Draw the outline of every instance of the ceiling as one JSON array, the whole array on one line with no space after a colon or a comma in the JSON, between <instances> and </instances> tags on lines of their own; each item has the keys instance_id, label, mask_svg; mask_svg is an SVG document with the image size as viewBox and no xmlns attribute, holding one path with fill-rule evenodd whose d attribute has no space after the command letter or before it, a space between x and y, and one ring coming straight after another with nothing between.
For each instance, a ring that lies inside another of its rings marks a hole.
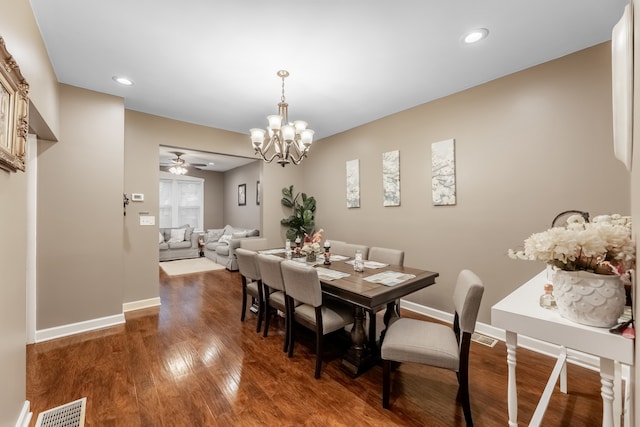
<instances>
[{"instance_id":1,"label":"ceiling","mask_svg":"<svg viewBox=\"0 0 640 427\"><path fill-rule=\"evenodd\" d=\"M266 127L266 115L276 114L281 94L281 82L275 73L282 68L291 72L284 85L290 120L304 119L315 132L317 140L561 56L611 39L612 29L629 0L374 0L277 0L269 2L261 0L108 0L29 0L59 82L123 97L128 109L246 134L251 127ZM489 37L473 45L462 44L463 33L475 28L488 28ZM111 78L119 74L135 81L133 86L120 86Z\"/></svg>"}]
</instances>

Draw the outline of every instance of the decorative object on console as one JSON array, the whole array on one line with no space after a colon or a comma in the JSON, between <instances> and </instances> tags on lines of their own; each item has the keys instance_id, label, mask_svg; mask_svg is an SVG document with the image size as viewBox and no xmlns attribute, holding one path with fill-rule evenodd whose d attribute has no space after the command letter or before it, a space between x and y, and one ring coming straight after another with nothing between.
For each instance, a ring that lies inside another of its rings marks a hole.
<instances>
[{"instance_id":1,"label":"decorative object on console","mask_svg":"<svg viewBox=\"0 0 640 427\"><path fill-rule=\"evenodd\" d=\"M279 164L283 167L291 162L297 165L306 157L313 140L314 131L307 128L307 122L300 120L290 123L288 117L288 105L285 101L284 86L284 79L289 76L289 72L285 70L280 70L276 73L282 80L282 91L281 100L278 104L278 114L267 116L268 126L267 130L256 128L250 129L251 141L255 151L265 162L269 163L276 159Z\"/></svg>"},{"instance_id":2,"label":"decorative object on console","mask_svg":"<svg viewBox=\"0 0 640 427\"><path fill-rule=\"evenodd\" d=\"M315 225L314 219L316 207L316 199L312 196L308 196L304 193L298 193L293 197L293 185L282 188L282 195L281 204L286 207L293 210L290 216L281 220L281 224L288 227L286 234L286 239L295 240L299 247L298 238L303 237L306 233L311 233ZM300 198L302 203L298 203Z\"/></svg>"},{"instance_id":3,"label":"decorative object on console","mask_svg":"<svg viewBox=\"0 0 640 427\"><path fill-rule=\"evenodd\" d=\"M581 214L569 216L566 227L554 227L544 232L533 234L524 241L524 250L519 251L509 250L509 257L516 259L543 261L554 268L553 278L554 292L560 314L564 317L582 324L601 327L611 327L623 312L626 299L625 295L624 284L629 282L631 272L635 267L635 243L631 236L631 218L619 215L603 215L593 218L592 222L587 222Z\"/></svg>"},{"instance_id":4,"label":"decorative object on console","mask_svg":"<svg viewBox=\"0 0 640 427\"><path fill-rule=\"evenodd\" d=\"M432 197L433 205L437 206L456 205L456 200L455 162L455 143L454 139L431 143L432 159Z\"/></svg>"}]
</instances>

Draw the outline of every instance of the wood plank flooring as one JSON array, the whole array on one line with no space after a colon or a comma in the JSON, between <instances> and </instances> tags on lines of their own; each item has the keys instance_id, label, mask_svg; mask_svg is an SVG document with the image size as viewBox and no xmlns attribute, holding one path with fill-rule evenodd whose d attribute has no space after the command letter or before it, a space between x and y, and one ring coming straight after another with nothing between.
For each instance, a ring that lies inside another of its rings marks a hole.
<instances>
[{"instance_id":1,"label":"wood plank flooring","mask_svg":"<svg viewBox=\"0 0 640 427\"><path fill-rule=\"evenodd\" d=\"M255 316L249 312L244 323L240 322L240 274L222 270L170 278L161 271L159 277L161 307L127 313L125 325L27 346L27 398L31 403L34 424L39 412L87 396L87 426L404 426L464 426L462 408L456 403L457 381L453 372L403 363L392 376L391 410L383 409L381 403L382 368L377 366L354 380L340 369L340 356L347 342L337 335L328 343L321 379L313 378L314 362L313 336L301 330L294 357L290 359L282 352L284 325L282 321L272 322L268 338L255 332ZM470 381L472 413L476 426L507 425L507 369L505 344L500 342L493 348L473 342L471 348ZM569 395L555 390L543 426L601 426L602 407L597 373L569 364ZM519 425L528 424L553 365L553 360L526 350L518 350ZM403 310L403 316L421 317Z\"/></svg>"}]
</instances>

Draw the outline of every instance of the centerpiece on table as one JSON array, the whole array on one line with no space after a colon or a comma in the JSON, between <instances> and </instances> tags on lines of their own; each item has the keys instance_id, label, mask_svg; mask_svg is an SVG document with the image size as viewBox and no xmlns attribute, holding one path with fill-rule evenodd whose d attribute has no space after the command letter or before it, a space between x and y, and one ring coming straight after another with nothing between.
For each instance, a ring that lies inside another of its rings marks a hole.
<instances>
[{"instance_id":1,"label":"centerpiece on table","mask_svg":"<svg viewBox=\"0 0 640 427\"><path fill-rule=\"evenodd\" d=\"M626 300L625 285L630 283L630 275L635 267L635 244L632 238L630 217L615 214L597 216L590 222L580 215L573 215L567 219L567 225L563 227L554 227L543 232L533 234L524 241L524 249L519 251L509 250L509 257L516 259L543 261L551 266L555 298L561 316L582 324L600 327L610 327L616 324L623 312Z\"/></svg>"},{"instance_id":2,"label":"centerpiece on table","mask_svg":"<svg viewBox=\"0 0 640 427\"><path fill-rule=\"evenodd\" d=\"M321 247L323 229L321 229L310 236L305 233L304 241L302 246L301 251L306 257L306 262L315 262L318 254L322 252L322 245Z\"/></svg>"}]
</instances>

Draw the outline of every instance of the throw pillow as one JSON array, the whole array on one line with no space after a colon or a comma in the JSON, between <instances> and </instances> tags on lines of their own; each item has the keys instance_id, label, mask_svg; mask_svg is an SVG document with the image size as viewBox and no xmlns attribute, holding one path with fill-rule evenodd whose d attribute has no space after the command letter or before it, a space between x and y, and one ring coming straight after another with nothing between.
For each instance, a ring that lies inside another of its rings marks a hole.
<instances>
[{"instance_id":1,"label":"throw pillow","mask_svg":"<svg viewBox=\"0 0 640 427\"><path fill-rule=\"evenodd\" d=\"M226 235L222 235L218 241L218 242L230 244L229 243L232 238L232 235L224 234Z\"/></svg>"},{"instance_id":2,"label":"throw pillow","mask_svg":"<svg viewBox=\"0 0 640 427\"><path fill-rule=\"evenodd\" d=\"M168 242L169 243L176 243L181 242L185 240L185 233L186 229L182 228L180 229L172 229L171 232L171 237Z\"/></svg>"},{"instance_id":3,"label":"throw pillow","mask_svg":"<svg viewBox=\"0 0 640 427\"><path fill-rule=\"evenodd\" d=\"M223 234L223 229L209 229L207 232L207 241L209 242L218 241Z\"/></svg>"},{"instance_id":4,"label":"throw pillow","mask_svg":"<svg viewBox=\"0 0 640 427\"><path fill-rule=\"evenodd\" d=\"M191 226L186 226L185 229L185 233L184 240L187 241L191 241L192 235L194 228L190 227Z\"/></svg>"},{"instance_id":5,"label":"throw pillow","mask_svg":"<svg viewBox=\"0 0 640 427\"><path fill-rule=\"evenodd\" d=\"M162 233L163 232L159 232L159 244L165 243L164 242L164 237Z\"/></svg>"}]
</instances>

